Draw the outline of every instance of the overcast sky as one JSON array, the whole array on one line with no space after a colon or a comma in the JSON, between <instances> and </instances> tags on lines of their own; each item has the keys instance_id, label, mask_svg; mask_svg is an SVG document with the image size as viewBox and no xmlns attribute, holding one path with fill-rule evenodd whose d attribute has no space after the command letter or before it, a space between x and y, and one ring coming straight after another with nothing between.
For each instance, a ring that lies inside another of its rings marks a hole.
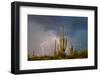
<instances>
[{"instance_id":1,"label":"overcast sky","mask_svg":"<svg viewBox=\"0 0 100 76\"><path fill-rule=\"evenodd\" d=\"M39 47L41 43L42 43L54 35L59 38L61 33L61 26L64 25L64 29L65 37L67 37L71 42L74 48L78 50L80 49L84 49L87 48L87 44L88 40L87 42L88 37L87 39L88 35L88 18L86 17L79 17L71 16L73 17L69 16L52 16L36 15L28 15L28 49L29 53L32 53L34 49L36 51Z\"/></svg>"}]
</instances>

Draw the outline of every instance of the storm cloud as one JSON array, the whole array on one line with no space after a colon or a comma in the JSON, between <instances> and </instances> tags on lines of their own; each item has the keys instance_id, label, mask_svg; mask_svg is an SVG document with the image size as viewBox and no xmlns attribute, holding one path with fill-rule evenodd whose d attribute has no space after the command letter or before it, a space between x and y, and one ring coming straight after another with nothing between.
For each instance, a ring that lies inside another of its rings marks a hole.
<instances>
[{"instance_id":1,"label":"storm cloud","mask_svg":"<svg viewBox=\"0 0 100 76\"><path fill-rule=\"evenodd\" d=\"M61 35L61 28L63 24L64 26L64 36L70 41L74 48L78 50L82 49L87 48L87 43L88 27L87 23L88 19L87 17L83 17L67 16L52 16L36 15L28 15L28 52L31 56L33 53L39 55L40 53L41 55L43 51L39 51L39 48L42 43L51 39L54 37L54 38L59 39ZM45 51L45 54L50 55L48 54L53 54L54 51L53 50L51 51Z\"/></svg>"}]
</instances>

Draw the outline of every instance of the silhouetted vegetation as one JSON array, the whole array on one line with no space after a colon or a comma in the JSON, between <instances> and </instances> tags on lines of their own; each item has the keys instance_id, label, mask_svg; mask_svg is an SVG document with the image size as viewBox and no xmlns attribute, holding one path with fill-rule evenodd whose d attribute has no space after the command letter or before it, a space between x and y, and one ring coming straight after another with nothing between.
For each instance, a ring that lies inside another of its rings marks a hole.
<instances>
[{"instance_id":1,"label":"silhouetted vegetation","mask_svg":"<svg viewBox=\"0 0 100 76\"><path fill-rule=\"evenodd\" d=\"M66 55L63 57L59 55L49 56L35 56L29 57L28 55L28 59L29 61L36 60L50 60L63 59L82 59L80 58L84 59L82 58L88 58L88 53L87 49L85 49L80 51L76 50L70 55Z\"/></svg>"}]
</instances>

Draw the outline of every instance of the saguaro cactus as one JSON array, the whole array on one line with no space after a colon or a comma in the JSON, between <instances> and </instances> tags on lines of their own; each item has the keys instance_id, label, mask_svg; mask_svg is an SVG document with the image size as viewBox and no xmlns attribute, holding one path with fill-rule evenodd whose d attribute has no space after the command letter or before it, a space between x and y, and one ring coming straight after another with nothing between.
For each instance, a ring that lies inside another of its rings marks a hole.
<instances>
[{"instance_id":1,"label":"saguaro cactus","mask_svg":"<svg viewBox=\"0 0 100 76\"><path fill-rule=\"evenodd\" d=\"M63 56L65 55L65 50L67 46L67 40L68 39L64 38L64 27L63 25L61 31L60 44L60 55Z\"/></svg>"}]
</instances>

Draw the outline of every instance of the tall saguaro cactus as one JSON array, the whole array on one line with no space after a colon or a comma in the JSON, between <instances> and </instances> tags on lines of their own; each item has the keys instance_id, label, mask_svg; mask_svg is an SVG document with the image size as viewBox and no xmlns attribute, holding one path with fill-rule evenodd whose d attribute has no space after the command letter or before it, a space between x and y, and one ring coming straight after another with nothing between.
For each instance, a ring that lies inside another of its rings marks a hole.
<instances>
[{"instance_id":1,"label":"tall saguaro cactus","mask_svg":"<svg viewBox=\"0 0 100 76\"><path fill-rule=\"evenodd\" d=\"M65 55L65 50L67 46L67 39L64 38L64 24L61 29L61 33L60 42L60 55L63 56Z\"/></svg>"}]
</instances>

